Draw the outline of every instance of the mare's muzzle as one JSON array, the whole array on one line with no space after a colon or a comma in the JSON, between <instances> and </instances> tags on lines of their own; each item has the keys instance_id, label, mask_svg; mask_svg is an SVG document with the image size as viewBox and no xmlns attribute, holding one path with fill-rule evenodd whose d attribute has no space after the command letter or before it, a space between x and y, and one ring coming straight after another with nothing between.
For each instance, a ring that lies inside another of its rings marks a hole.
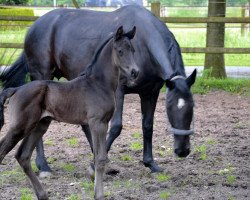
<instances>
[{"instance_id":1,"label":"mare's muzzle","mask_svg":"<svg viewBox=\"0 0 250 200\"><path fill-rule=\"evenodd\" d=\"M133 68L131 71L131 77L132 79L136 79L137 78L139 74L139 70Z\"/></svg>"}]
</instances>

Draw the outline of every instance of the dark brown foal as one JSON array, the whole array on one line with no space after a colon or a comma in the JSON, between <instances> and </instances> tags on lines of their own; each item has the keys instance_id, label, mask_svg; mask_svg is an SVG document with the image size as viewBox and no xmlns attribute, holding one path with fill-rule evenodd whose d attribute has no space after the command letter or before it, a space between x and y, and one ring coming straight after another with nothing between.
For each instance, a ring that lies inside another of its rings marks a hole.
<instances>
[{"instance_id":1,"label":"dark brown foal","mask_svg":"<svg viewBox=\"0 0 250 200\"><path fill-rule=\"evenodd\" d=\"M103 177L105 165L107 160L106 141L106 135L108 128L108 124L113 114L115 106L115 92L118 84L120 70L124 73L128 80L132 82L136 79L139 72L137 66L134 61L134 50L130 41L134 37L135 31L135 27L126 34L121 26L117 31L114 36L105 41L96 52L92 62L83 75L69 82L62 83L50 81L34 81L18 88L11 88L3 91L0 97L0 118L1 128L4 123L3 118L3 105L6 99L10 97L9 107L11 118L8 133L4 136L0 142L0 163L11 149L22 139L23 140L15 156L21 166L31 182L39 200L44 199L48 199L48 195L43 188L31 167L30 160L33 151L38 141L47 130L52 119L73 124L88 124L90 128L92 136L95 165L95 199L104 199L103 186Z\"/></svg>"}]
</instances>

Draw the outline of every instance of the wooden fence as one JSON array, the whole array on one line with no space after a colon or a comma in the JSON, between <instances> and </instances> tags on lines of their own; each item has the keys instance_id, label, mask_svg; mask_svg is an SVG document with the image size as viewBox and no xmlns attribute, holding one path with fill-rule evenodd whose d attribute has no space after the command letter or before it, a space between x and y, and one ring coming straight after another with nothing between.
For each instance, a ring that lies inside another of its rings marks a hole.
<instances>
[{"instance_id":1,"label":"wooden fence","mask_svg":"<svg viewBox=\"0 0 250 200\"><path fill-rule=\"evenodd\" d=\"M151 11L163 21L163 22L168 23L222 23L238 23L242 24L242 23L246 24L249 23L250 25L250 17L196 17L160 17L160 4L156 3L157 4L152 4ZM250 48L235 48L213 47L206 47L202 48L196 47L182 47L181 49L183 53L216 53L237 54L250 54ZM8 21L34 21L39 18L38 17L26 16L1 16L0 14L0 22L1 20ZM10 48L21 49L23 48L23 44L21 43L0 43L0 48Z\"/></svg>"}]
</instances>

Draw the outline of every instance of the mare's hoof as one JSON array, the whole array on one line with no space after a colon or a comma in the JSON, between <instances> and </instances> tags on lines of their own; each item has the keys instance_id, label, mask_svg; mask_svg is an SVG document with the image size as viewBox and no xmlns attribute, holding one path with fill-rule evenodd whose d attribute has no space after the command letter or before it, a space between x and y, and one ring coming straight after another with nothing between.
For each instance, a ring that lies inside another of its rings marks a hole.
<instances>
[{"instance_id":1,"label":"mare's hoof","mask_svg":"<svg viewBox=\"0 0 250 200\"><path fill-rule=\"evenodd\" d=\"M49 200L49 198L47 194L47 192L42 192L44 193L40 194L37 196L38 200Z\"/></svg>"},{"instance_id":2,"label":"mare's hoof","mask_svg":"<svg viewBox=\"0 0 250 200\"><path fill-rule=\"evenodd\" d=\"M45 171L41 171L39 174L39 178L43 179L44 178L49 178L53 175L51 174L53 173Z\"/></svg>"},{"instance_id":3,"label":"mare's hoof","mask_svg":"<svg viewBox=\"0 0 250 200\"><path fill-rule=\"evenodd\" d=\"M153 173L160 173L164 171L163 169L158 166L155 162L151 162L153 163L144 163L145 166L150 168L152 174Z\"/></svg>"}]
</instances>

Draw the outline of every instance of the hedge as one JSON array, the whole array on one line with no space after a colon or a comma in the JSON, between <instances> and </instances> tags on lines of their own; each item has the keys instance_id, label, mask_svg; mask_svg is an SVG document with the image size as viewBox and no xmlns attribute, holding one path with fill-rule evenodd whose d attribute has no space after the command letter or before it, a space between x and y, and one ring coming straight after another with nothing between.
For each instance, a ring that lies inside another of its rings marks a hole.
<instances>
[{"instance_id":1,"label":"hedge","mask_svg":"<svg viewBox=\"0 0 250 200\"><path fill-rule=\"evenodd\" d=\"M34 12L33 9L25 8L14 8L4 7L0 7L0 15L17 16L34 16ZM33 22L15 21L0 21L0 30L11 30L22 29L26 28L26 27L31 25Z\"/></svg>"}]
</instances>

